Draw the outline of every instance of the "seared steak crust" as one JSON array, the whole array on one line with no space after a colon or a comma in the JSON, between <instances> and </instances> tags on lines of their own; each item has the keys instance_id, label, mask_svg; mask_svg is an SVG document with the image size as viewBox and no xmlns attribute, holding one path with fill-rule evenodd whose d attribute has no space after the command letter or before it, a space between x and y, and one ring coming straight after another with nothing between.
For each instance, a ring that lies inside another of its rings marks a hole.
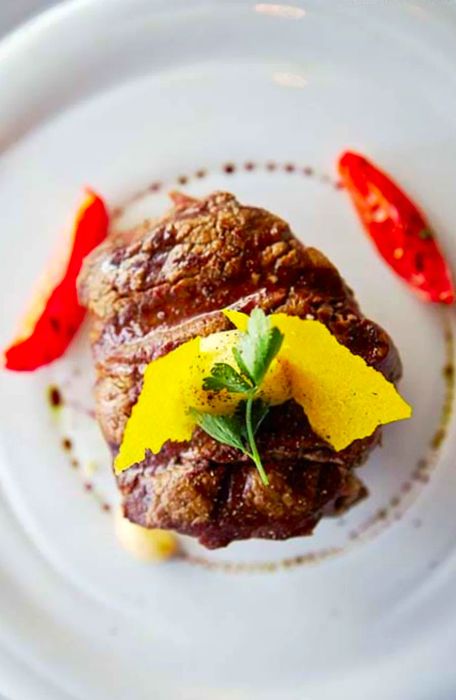
<instances>
[{"instance_id":1,"label":"seared steak crust","mask_svg":"<svg viewBox=\"0 0 456 700\"><path fill-rule=\"evenodd\" d=\"M279 312L321 320L341 342L394 382L401 376L400 357L387 333L362 315L352 293L335 268L322 253L297 241L284 221L263 209L243 206L229 193L216 193L201 201L179 196L172 211L157 223L147 222L129 235L111 238L88 258L80 278L80 298L93 314L92 343L98 379L95 388L98 420L114 455L119 448L125 424L141 390L144 370L149 362L191 338L231 328L220 310L228 306L248 312L259 305L268 313ZM197 428L189 443L167 443L157 456L149 452L143 461L117 476L126 516L146 527L172 528L183 534L197 536L206 547L223 547L233 540L254 537L281 539L311 533L321 516L342 511L361 498L366 491L352 469L363 462L380 437L380 431L338 453L313 433L301 408L292 401L272 409L258 436L259 445L271 483L268 489L262 485L255 467L237 451L221 445Z\"/></svg>"}]
</instances>

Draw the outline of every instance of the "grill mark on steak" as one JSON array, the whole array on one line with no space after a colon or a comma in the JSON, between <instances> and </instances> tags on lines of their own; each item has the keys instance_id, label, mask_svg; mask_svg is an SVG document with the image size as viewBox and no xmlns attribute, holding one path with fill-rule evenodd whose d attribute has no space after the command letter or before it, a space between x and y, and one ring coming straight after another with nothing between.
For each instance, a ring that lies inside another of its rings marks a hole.
<instances>
[{"instance_id":1,"label":"grill mark on steak","mask_svg":"<svg viewBox=\"0 0 456 700\"><path fill-rule=\"evenodd\" d=\"M363 316L353 294L325 255L298 242L285 222L263 209L243 206L229 193L216 193L200 201L175 193L175 207L159 222L146 222L135 230L108 240L86 260L80 280L80 299L92 312L91 339L97 374L95 391L98 420L114 456L118 449L126 422L141 390L144 370L149 362L197 335L205 336L231 327L221 310L228 306L248 313L257 305L268 313L279 312L321 320L342 343L394 382L401 376L401 363L391 339L381 328ZM367 494L353 469L363 463L380 438L381 430L337 453L312 431L301 407L291 401L271 409L259 432L258 443L271 483L266 489L249 459L232 448L219 444L198 428L188 443L167 443L157 456L148 451L144 460L116 477L128 518L147 527L171 528L196 537L208 548L224 546L233 540L254 537L277 539L310 534L321 516L341 513Z\"/></svg>"}]
</instances>

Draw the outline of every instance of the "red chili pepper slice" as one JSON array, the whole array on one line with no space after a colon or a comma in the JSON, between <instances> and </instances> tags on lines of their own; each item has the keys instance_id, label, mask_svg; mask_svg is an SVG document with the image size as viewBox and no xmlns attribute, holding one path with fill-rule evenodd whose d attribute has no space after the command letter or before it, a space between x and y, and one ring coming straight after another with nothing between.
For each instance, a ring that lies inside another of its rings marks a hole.
<instances>
[{"instance_id":1,"label":"red chili pepper slice","mask_svg":"<svg viewBox=\"0 0 456 700\"><path fill-rule=\"evenodd\" d=\"M345 152L341 157L338 164L339 174L354 203L365 229L381 255L394 271L428 302L453 303L455 294L451 273L430 226L420 211L401 189L383 172L361 155L351 152Z\"/></svg>"},{"instance_id":2,"label":"red chili pepper slice","mask_svg":"<svg viewBox=\"0 0 456 700\"><path fill-rule=\"evenodd\" d=\"M63 355L77 331L85 315L85 309L79 304L76 284L83 260L107 235L109 220L106 208L101 198L89 189L85 199L77 214L70 243L63 258L56 259L46 275L44 288L34 296L32 304L22 321L19 335L12 344L4 353L4 365L7 369L19 371L32 371L51 362Z\"/></svg>"}]
</instances>

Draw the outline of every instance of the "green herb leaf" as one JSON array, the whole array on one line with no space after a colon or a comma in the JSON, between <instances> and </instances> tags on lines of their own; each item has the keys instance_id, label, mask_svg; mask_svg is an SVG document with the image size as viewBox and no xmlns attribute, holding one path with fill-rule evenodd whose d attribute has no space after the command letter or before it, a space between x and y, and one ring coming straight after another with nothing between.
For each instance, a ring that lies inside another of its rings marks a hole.
<instances>
[{"instance_id":1,"label":"green herb leaf","mask_svg":"<svg viewBox=\"0 0 456 700\"><path fill-rule=\"evenodd\" d=\"M242 366L254 382L256 386L260 385L272 361L279 351L283 340L283 336L278 329L271 327L270 321L261 309L254 309L249 319L247 332L243 334L239 342L237 360L239 365L239 357L241 362Z\"/></svg>"},{"instance_id":2,"label":"green herb leaf","mask_svg":"<svg viewBox=\"0 0 456 700\"><path fill-rule=\"evenodd\" d=\"M249 455L254 462L264 485L269 485L269 480L264 468L261 457L256 444L253 426L254 421L253 416L253 406L254 402L252 398L249 398L246 403L245 422L247 437L247 442L250 449Z\"/></svg>"},{"instance_id":3,"label":"green herb leaf","mask_svg":"<svg viewBox=\"0 0 456 700\"><path fill-rule=\"evenodd\" d=\"M265 418L269 411L269 405L261 399L258 399L253 402L252 409L252 426L253 434L255 435Z\"/></svg>"},{"instance_id":4,"label":"green herb leaf","mask_svg":"<svg viewBox=\"0 0 456 700\"><path fill-rule=\"evenodd\" d=\"M264 377L270 365L280 350L283 342L283 334L275 327L271 327L267 346L264 360L265 370L263 376Z\"/></svg>"},{"instance_id":5,"label":"green herb leaf","mask_svg":"<svg viewBox=\"0 0 456 700\"><path fill-rule=\"evenodd\" d=\"M199 425L206 433L219 442L238 449L245 453L245 448L242 439L242 424L238 414L226 416L219 416L206 413L191 409L191 413L196 419Z\"/></svg>"},{"instance_id":6,"label":"green herb leaf","mask_svg":"<svg viewBox=\"0 0 456 700\"><path fill-rule=\"evenodd\" d=\"M269 405L257 397L266 374L273 360L279 351L283 341L283 334L276 328L272 327L270 321L261 309L254 309L249 319L247 332L242 334L237 347L233 348L233 355L240 372L225 363L217 363L211 370L211 375L203 379L203 388L207 391L225 391L244 394L246 398L238 404L234 413L229 416L216 416L191 409L196 418L199 426L214 439L222 443L238 449L251 458L257 468L263 484L268 485L269 481L256 445L255 436L269 409Z\"/></svg>"},{"instance_id":7,"label":"green herb leaf","mask_svg":"<svg viewBox=\"0 0 456 700\"><path fill-rule=\"evenodd\" d=\"M250 382L254 383L254 379L250 374L237 347L234 347L232 351L237 364L240 370L242 375L246 377Z\"/></svg>"},{"instance_id":8,"label":"green herb leaf","mask_svg":"<svg viewBox=\"0 0 456 700\"><path fill-rule=\"evenodd\" d=\"M206 391L217 391L226 390L233 393L246 393L251 390L251 386L234 368L227 364L223 363L216 363L211 370L211 376L204 378L203 387Z\"/></svg>"}]
</instances>

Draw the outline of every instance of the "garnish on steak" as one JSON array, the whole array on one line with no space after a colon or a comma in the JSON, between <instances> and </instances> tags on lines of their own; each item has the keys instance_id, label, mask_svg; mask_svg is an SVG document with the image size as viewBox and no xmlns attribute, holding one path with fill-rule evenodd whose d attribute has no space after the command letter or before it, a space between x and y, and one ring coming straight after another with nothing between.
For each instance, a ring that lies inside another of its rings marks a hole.
<instances>
[{"instance_id":1,"label":"garnish on steak","mask_svg":"<svg viewBox=\"0 0 456 700\"><path fill-rule=\"evenodd\" d=\"M231 328L221 309L228 307L249 313L256 306L267 312L320 320L340 342L394 383L401 375L401 363L391 339L380 327L363 317L353 296L336 269L323 254L298 242L284 221L263 209L241 206L231 194L216 193L200 201L181 196L175 199L176 205L159 223L146 223L131 234L109 240L87 259L80 280L80 298L93 314L92 343L98 378L96 385L97 416L113 455L117 454L127 420L140 394L146 365L191 339ZM126 517L146 527L170 529L199 538L209 548L222 547L234 540L255 537L278 539L310 534L322 516L343 512L367 493L353 469L363 463L380 438L380 430L338 452L313 432L300 406L292 400L271 408L258 432L257 442L270 483L266 488L250 459L234 448L221 444L197 427L188 443L166 443L157 455L147 451L145 460L116 475Z\"/></svg>"},{"instance_id":2,"label":"garnish on steak","mask_svg":"<svg viewBox=\"0 0 456 700\"><path fill-rule=\"evenodd\" d=\"M114 462L114 471L119 473L144 460L148 450L157 455L167 441L189 442L197 425L216 440L238 450L253 461L266 487L269 482L256 441L257 435L271 408L293 400L301 406L312 430L336 451L340 452L356 440L371 436L379 426L411 417L411 408L400 395L393 383L338 341L323 323L282 313L267 315L257 306L249 316L241 312L225 309L224 313L237 328L191 339L149 363L144 373L142 390L127 422L118 454Z\"/></svg>"}]
</instances>

